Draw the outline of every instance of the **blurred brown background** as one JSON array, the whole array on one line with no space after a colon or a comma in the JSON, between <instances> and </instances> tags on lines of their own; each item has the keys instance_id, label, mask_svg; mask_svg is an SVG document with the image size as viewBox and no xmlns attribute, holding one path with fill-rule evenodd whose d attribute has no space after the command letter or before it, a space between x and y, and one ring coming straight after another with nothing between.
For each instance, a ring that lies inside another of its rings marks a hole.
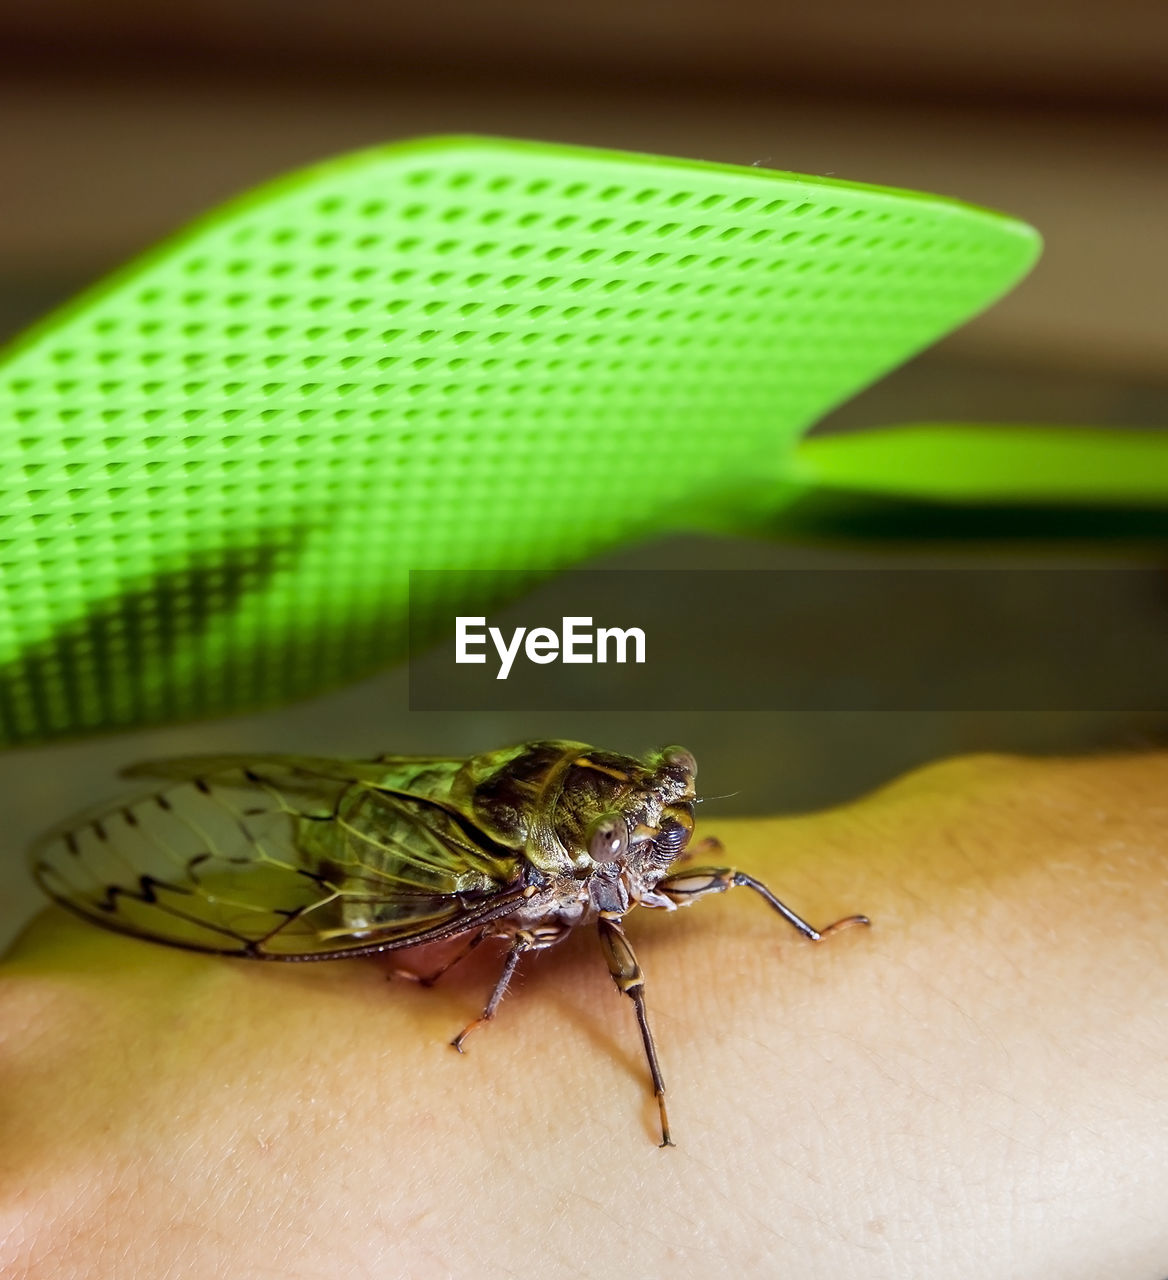
<instances>
[{"instance_id":1,"label":"blurred brown background","mask_svg":"<svg viewBox=\"0 0 1168 1280\"><path fill-rule=\"evenodd\" d=\"M489 132L723 160L933 191L996 207L1035 223L1048 245L1035 274L994 310L831 417L827 430L925 418L1160 426L1168 425L1168 364L1165 360L1167 9L1159 0L986 2L973 7L841 0L817 5L596 0L576 7L517 0L478 5L437 0L421 5L208 0L145 8L124 1L42 0L0 12L0 172L0 334L10 334L200 212L262 179L344 150L426 132ZM137 756L194 750L271 748L352 754L388 750L467 751L538 734L583 737L638 751L658 740L683 740L697 752L710 790L740 794L716 807L722 812L805 806L839 800L925 758L972 748L1071 750L1143 742L1156 727L1070 717L624 716L410 716L400 671L309 705L244 720L15 753L0 759L5 857L0 863L0 915L15 920L32 903L18 852L34 829L110 790L117 764ZM783 546L691 539L668 553L690 565L767 566L791 562ZM622 563L660 563L659 547L617 559Z\"/></svg>"}]
</instances>

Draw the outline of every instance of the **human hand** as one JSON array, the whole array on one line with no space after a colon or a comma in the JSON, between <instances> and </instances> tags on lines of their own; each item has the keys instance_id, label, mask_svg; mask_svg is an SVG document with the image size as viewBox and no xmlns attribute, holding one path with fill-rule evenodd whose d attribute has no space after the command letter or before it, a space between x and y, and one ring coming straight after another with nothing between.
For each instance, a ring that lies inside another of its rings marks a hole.
<instances>
[{"instance_id":1,"label":"human hand","mask_svg":"<svg viewBox=\"0 0 1168 1280\"><path fill-rule=\"evenodd\" d=\"M875 924L814 944L800 938L751 894L733 893L673 915L643 911L630 916L667 1085L676 1150L657 1149L656 1116L630 1002L618 999L588 928L554 951L528 958L497 1019L457 1056L447 1042L478 1011L502 960L486 946L431 989L393 980L380 960L268 965L189 954L102 932L54 908L32 924L1 968L0 1275L30 1277L357 1277L590 1273L826 1277L1155 1277L1168 1270L1168 930L1168 755L1079 761L961 759L925 769L849 807L804 817L703 824L725 841L729 861L759 876L816 925L862 910Z\"/></svg>"}]
</instances>

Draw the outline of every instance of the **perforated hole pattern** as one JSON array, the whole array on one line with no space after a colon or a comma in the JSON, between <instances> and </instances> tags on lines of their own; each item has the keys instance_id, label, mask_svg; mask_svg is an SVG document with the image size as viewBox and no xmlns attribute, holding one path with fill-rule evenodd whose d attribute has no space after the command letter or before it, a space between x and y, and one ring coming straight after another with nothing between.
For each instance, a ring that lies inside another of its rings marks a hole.
<instances>
[{"instance_id":1,"label":"perforated hole pattern","mask_svg":"<svg viewBox=\"0 0 1168 1280\"><path fill-rule=\"evenodd\" d=\"M951 201L792 175L528 143L456 138L425 140L356 154L283 180L219 211L26 336L0 368L0 739L8 741L234 709L318 689L400 655L404 646L409 568L554 569L649 531L684 522L686 510L779 480L793 438L826 410L985 306L1023 274L1037 253L1037 236L1021 223Z\"/></svg>"}]
</instances>

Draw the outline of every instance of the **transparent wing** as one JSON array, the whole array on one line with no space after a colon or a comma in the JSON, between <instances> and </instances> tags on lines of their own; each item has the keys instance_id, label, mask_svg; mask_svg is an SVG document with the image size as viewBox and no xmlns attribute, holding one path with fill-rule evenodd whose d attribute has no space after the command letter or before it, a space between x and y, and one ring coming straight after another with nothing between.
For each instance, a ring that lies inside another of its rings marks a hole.
<instances>
[{"instance_id":1,"label":"transparent wing","mask_svg":"<svg viewBox=\"0 0 1168 1280\"><path fill-rule=\"evenodd\" d=\"M250 758L225 756L153 762L126 770L130 776L159 778L158 787L127 802L92 809L47 833L32 850L33 873L50 897L93 922L129 934L192 949L270 959L322 959L412 945L461 932L509 913L522 896L521 858L493 844L443 794L460 761L394 759L368 762L289 757Z\"/></svg>"}]
</instances>

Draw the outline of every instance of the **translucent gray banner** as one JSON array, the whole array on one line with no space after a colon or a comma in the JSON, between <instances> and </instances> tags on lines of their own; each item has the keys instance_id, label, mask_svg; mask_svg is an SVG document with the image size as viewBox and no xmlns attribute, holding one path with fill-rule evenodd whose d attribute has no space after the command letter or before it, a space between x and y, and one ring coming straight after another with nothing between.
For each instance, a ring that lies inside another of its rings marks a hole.
<instances>
[{"instance_id":1,"label":"translucent gray banner","mask_svg":"<svg viewBox=\"0 0 1168 1280\"><path fill-rule=\"evenodd\" d=\"M578 571L562 574L532 590L533 575L428 571L411 573L411 708L416 710L975 711L1168 711L1168 575L1161 569L910 569L898 568L741 571ZM481 603L502 596L512 602L492 609Z\"/></svg>"}]
</instances>

